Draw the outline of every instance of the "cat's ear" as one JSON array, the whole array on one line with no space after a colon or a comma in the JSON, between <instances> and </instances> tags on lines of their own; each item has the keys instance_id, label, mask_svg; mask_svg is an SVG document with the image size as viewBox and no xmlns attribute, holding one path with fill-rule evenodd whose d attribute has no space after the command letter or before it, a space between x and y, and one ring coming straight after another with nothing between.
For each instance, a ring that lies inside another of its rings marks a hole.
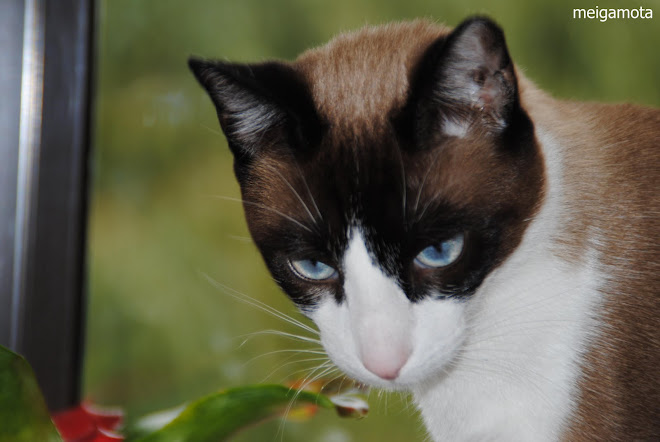
<instances>
[{"instance_id":1,"label":"cat's ear","mask_svg":"<svg viewBox=\"0 0 660 442\"><path fill-rule=\"evenodd\" d=\"M283 63L274 62L257 64L239 64L193 58L189 58L189 66L199 82L205 89L214 103L221 126L227 138L229 145L237 160L249 160L265 149L274 148L284 148L298 150L307 149L316 144L320 138L321 126L307 87L294 69Z\"/></svg>"},{"instance_id":2,"label":"cat's ear","mask_svg":"<svg viewBox=\"0 0 660 442\"><path fill-rule=\"evenodd\" d=\"M493 133L500 133L518 120L519 102L517 81L514 67L508 52L503 32L497 24L487 18L475 17L465 21L447 36L437 42L429 50L421 67L420 84L421 91L417 94L420 103L417 107L418 119L430 129L443 131L446 135L463 136L472 128L478 127Z\"/></svg>"}]
</instances>

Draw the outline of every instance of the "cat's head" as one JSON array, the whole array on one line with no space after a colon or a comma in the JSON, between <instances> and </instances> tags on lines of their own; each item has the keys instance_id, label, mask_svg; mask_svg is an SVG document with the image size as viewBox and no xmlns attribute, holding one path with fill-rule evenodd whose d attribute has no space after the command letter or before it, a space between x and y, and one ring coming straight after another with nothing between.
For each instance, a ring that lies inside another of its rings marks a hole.
<instances>
[{"instance_id":1,"label":"cat's head","mask_svg":"<svg viewBox=\"0 0 660 442\"><path fill-rule=\"evenodd\" d=\"M488 19L473 17L452 31L426 22L387 25L340 36L324 47L306 52L294 62L270 62L251 65L192 59L189 65L212 99L235 159L235 173L240 183L249 230L274 278L298 307L318 325L323 343L332 360L349 375L365 383L396 389L414 386L443 374L470 332L469 306L477 298L489 295L482 290L484 279L508 258L517 245L543 194L543 166L532 123L520 103L516 75L500 28Z\"/></svg>"}]
</instances>

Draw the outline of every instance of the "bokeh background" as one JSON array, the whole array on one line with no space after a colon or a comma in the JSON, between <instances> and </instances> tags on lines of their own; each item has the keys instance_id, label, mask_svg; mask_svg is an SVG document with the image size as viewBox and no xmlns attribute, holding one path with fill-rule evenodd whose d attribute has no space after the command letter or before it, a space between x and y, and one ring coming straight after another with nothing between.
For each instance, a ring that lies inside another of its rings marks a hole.
<instances>
[{"instance_id":1,"label":"bokeh background","mask_svg":"<svg viewBox=\"0 0 660 442\"><path fill-rule=\"evenodd\" d=\"M486 13L504 27L512 57L531 79L556 96L580 100L627 101L660 106L660 20L572 20L572 9L595 7L597 2L583 0L543 2L522 1L358 0L187 0L98 0L98 54L93 155L93 192L89 230L89 296L84 386L85 395L97 403L122 406L132 415L173 406L222 388L265 381L279 382L302 377L322 361L306 361L318 355L288 350L310 348L301 343L269 334L248 335L268 329L300 333L295 327L236 300L210 283L204 275L297 318L301 318L274 285L248 236L240 205L213 196L239 197L231 166L232 160L210 102L187 70L186 59L191 54L241 61L261 61L272 58L292 59L303 50L323 43L340 31L396 20L424 17L454 26L469 14ZM270 423L243 433L237 440L329 442L425 440L417 417L406 396L371 393L371 416L360 422L340 420L328 411L307 422ZM660 15L660 1L598 1L599 8L649 6Z\"/></svg>"}]
</instances>

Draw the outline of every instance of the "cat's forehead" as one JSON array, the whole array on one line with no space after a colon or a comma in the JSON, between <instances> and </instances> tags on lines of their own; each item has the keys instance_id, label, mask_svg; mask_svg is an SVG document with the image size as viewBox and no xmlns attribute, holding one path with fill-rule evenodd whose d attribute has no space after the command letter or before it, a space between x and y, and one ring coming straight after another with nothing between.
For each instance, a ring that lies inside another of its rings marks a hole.
<instances>
[{"instance_id":1,"label":"cat's forehead","mask_svg":"<svg viewBox=\"0 0 660 442\"><path fill-rule=\"evenodd\" d=\"M365 28L356 32L342 34L326 45L306 52L297 59L294 66L304 75L310 87L313 99L322 118L331 123L331 127L338 133L363 133L371 128L379 129L386 120L390 111L402 107L407 99L411 74L430 45L440 37L448 33L448 29L425 20L418 21Z\"/></svg>"}]
</instances>

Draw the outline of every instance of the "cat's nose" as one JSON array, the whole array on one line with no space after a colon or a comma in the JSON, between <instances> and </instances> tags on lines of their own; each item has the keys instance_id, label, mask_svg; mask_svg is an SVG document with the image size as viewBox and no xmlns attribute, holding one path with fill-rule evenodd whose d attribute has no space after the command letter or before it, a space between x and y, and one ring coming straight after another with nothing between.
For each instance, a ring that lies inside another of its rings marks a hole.
<instances>
[{"instance_id":1,"label":"cat's nose","mask_svg":"<svg viewBox=\"0 0 660 442\"><path fill-rule=\"evenodd\" d=\"M386 351L375 349L363 352L362 361L366 369L384 380L395 380L399 375L401 370L406 363L410 355L410 350L404 347L398 348L390 348Z\"/></svg>"}]
</instances>

